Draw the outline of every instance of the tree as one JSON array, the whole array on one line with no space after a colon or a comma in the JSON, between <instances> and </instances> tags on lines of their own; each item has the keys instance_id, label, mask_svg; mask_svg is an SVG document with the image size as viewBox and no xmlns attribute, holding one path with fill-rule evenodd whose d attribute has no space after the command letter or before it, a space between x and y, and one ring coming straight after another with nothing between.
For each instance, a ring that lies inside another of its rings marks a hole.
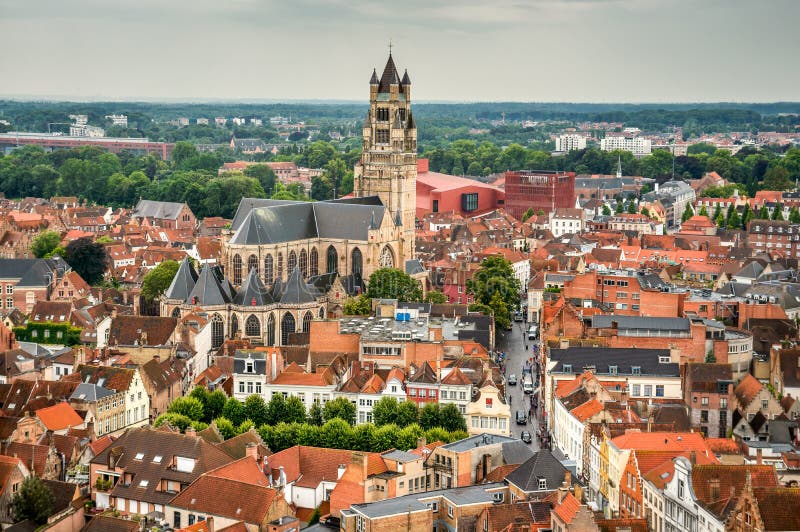
<instances>
[{"instance_id":1,"label":"tree","mask_svg":"<svg viewBox=\"0 0 800 532\"><path fill-rule=\"evenodd\" d=\"M378 426L381 426L395 421L397 417L398 406L398 402L396 398L387 396L382 398L373 404L372 413L373 422Z\"/></svg>"},{"instance_id":2,"label":"tree","mask_svg":"<svg viewBox=\"0 0 800 532\"><path fill-rule=\"evenodd\" d=\"M438 403L426 403L424 407L420 410L419 421L420 425L426 430L435 427L442 427L442 421L440 407Z\"/></svg>"},{"instance_id":3,"label":"tree","mask_svg":"<svg viewBox=\"0 0 800 532\"><path fill-rule=\"evenodd\" d=\"M39 525L45 524L52 513L55 500L54 496L51 490L40 478L35 475L30 475L22 481L11 502L11 507L15 522L22 521L28 519Z\"/></svg>"},{"instance_id":4,"label":"tree","mask_svg":"<svg viewBox=\"0 0 800 532\"><path fill-rule=\"evenodd\" d=\"M523 215L521 219L522 222L525 222L532 217L535 213L532 207L529 207L523 214Z\"/></svg>"},{"instance_id":5,"label":"tree","mask_svg":"<svg viewBox=\"0 0 800 532\"><path fill-rule=\"evenodd\" d=\"M651 216L650 213L649 209L647 207L643 207L641 210L641 214L649 218Z\"/></svg>"},{"instance_id":6,"label":"tree","mask_svg":"<svg viewBox=\"0 0 800 532\"><path fill-rule=\"evenodd\" d=\"M682 215L682 222L686 222L688 220L694 215L694 211L691 205L691 203L687 203L684 211Z\"/></svg>"},{"instance_id":7,"label":"tree","mask_svg":"<svg viewBox=\"0 0 800 532\"><path fill-rule=\"evenodd\" d=\"M602 215L607 216L609 216L613 213L607 204L604 204L602 208Z\"/></svg>"},{"instance_id":8,"label":"tree","mask_svg":"<svg viewBox=\"0 0 800 532\"><path fill-rule=\"evenodd\" d=\"M409 401L402 401L398 404L396 416L394 421L398 426L405 427L417 423L419 416L419 409L415 402Z\"/></svg>"},{"instance_id":9,"label":"tree","mask_svg":"<svg viewBox=\"0 0 800 532\"><path fill-rule=\"evenodd\" d=\"M441 407L440 411L441 427L449 431L466 431L467 427L466 422L458 407L454 404L450 403Z\"/></svg>"},{"instance_id":10,"label":"tree","mask_svg":"<svg viewBox=\"0 0 800 532\"><path fill-rule=\"evenodd\" d=\"M276 182L276 176L271 167L265 164L259 164L257 165L249 165L244 171L244 175L248 177L255 178L259 183L267 194L271 194Z\"/></svg>"},{"instance_id":11,"label":"tree","mask_svg":"<svg viewBox=\"0 0 800 532\"><path fill-rule=\"evenodd\" d=\"M224 393L219 389L207 393L207 399L204 406L204 413L205 421L210 421L222 415L223 410L227 399Z\"/></svg>"},{"instance_id":12,"label":"tree","mask_svg":"<svg viewBox=\"0 0 800 532\"><path fill-rule=\"evenodd\" d=\"M775 191L784 191L792 187L792 183L789 177L789 172L781 166L772 166L767 171L764 177L763 185L763 189Z\"/></svg>"},{"instance_id":13,"label":"tree","mask_svg":"<svg viewBox=\"0 0 800 532\"><path fill-rule=\"evenodd\" d=\"M321 426L323 423L323 415L322 408L318 401L314 401L309 409L307 419L309 424L316 426Z\"/></svg>"},{"instance_id":14,"label":"tree","mask_svg":"<svg viewBox=\"0 0 800 532\"><path fill-rule=\"evenodd\" d=\"M285 402L285 416L284 420L291 423L292 422L303 423L306 419L306 410L302 401L299 397L292 395L287 398Z\"/></svg>"},{"instance_id":15,"label":"tree","mask_svg":"<svg viewBox=\"0 0 800 532\"><path fill-rule=\"evenodd\" d=\"M783 206L779 203L778 202L773 209L772 215L771 219L775 221L783 221L783 214L782 216Z\"/></svg>"},{"instance_id":16,"label":"tree","mask_svg":"<svg viewBox=\"0 0 800 532\"><path fill-rule=\"evenodd\" d=\"M618 200L616 204L615 211L616 214L620 214L623 213L624 209L623 203L622 202Z\"/></svg>"},{"instance_id":17,"label":"tree","mask_svg":"<svg viewBox=\"0 0 800 532\"><path fill-rule=\"evenodd\" d=\"M712 218L715 222L719 217L722 216L721 205L717 202Z\"/></svg>"},{"instance_id":18,"label":"tree","mask_svg":"<svg viewBox=\"0 0 800 532\"><path fill-rule=\"evenodd\" d=\"M31 244L30 248L35 257L42 258L49 254L60 245L61 239L60 233L55 231L43 231L34 238Z\"/></svg>"},{"instance_id":19,"label":"tree","mask_svg":"<svg viewBox=\"0 0 800 532\"><path fill-rule=\"evenodd\" d=\"M714 221L717 226L721 228L725 226L725 217L721 211L720 211Z\"/></svg>"},{"instance_id":20,"label":"tree","mask_svg":"<svg viewBox=\"0 0 800 532\"><path fill-rule=\"evenodd\" d=\"M72 241L66 247L64 259L81 278L91 285L95 285L102 281L108 262L108 256L105 247L101 244L94 242L89 237L84 237Z\"/></svg>"},{"instance_id":21,"label":"tree","mask_svg":"<svg viewBox=\"0 0 800 532\"><path fill-rule=\"evenodd\" d=\"M703 205L700 210L699 213L700 216L708 217L708 211L705 205Z\"/></svg>"},{"instance_id":22,"label":"tree","mask_svg":"<svg viewBox=\"0 0 800 532\"><path fill-rule=\"evenodd\" d=\"M325 175L321 176L313 176L311 182L310 197L315 200L319 201L331 199L333 198L333 191L334 187L330 180Z\"/></svg>"},{"instance_id":23,"label":"tree","mask_svg":"<svg viewBox=\"0 0 800 532\"><path fill-rule=\"evenodd\" d=\"M371 298L367 297L366 294L361 294L357 297L346 300L343 306L343 313L347 316L367 316L371 314L372 310L372 305Z\"/></svg>"},{"instance_id":24,"label":"tree","mask_svg":"<svg viewBox=\"0 0 800 532\"><path fill-rule=\"evenodd\" d=\"M327 424L330 421L336 418L343 420L350 425L355 424L356 410L356 406L345 397L339 397L325 403L323 410L323 418Z\"/></svg>"},{"instance_id":25,"label":"tree","mask_svg":"<svg viewBox=\"0 0 800 532\"><path fill-rule=\"evenodd\" d=\"M447 303L447 296L443 292L435 290L431 290L426 294L425 301L426 303L435 304L443 304Z\"/></svg>"},{"instance_id":26,"label":"tree","mask_svg":"<svg viewBox=\"0 0 800 532\"><path fill-rule=\"evenodd\" d=\"M789 214L789 221L794 224L799 224L800 222L800 210L798 210L797 206L792 206L792 207Z\"/></svg>"},{"instance_id":27,"label":"tree","mask_svg":"<svg viewBox=\"0 0 800 532\"><path fill-rule=\"evenodd\" d=\"M630 214L635 214L636 212L636 206L634 200L631 199L628 203L627 206L627 213Z\"/></svg>"},{"instance_id":28,"label":"tree","mask_svg":"<svg viewBox=\"0 0 800 532\"><path fill-rule=\"evenodd\" d=\"M170 286L179 268L179 263L173 260L168 260L161 263L145 275L142 282L142 296L148 301L153 301L162 295Z\"/></svg>"},{"instance_id":29,"label":"tree","mask_svg":"<svg viewBox=\"0 0 800 532\"><path fill-rule=\"evenodd\" d=\"M352 423L337 416L327 420L321 428L319 433L320 441L324 443L327 448L348 449L352 446L353 434ZM355 406L344 397L340 397L334 401L342 399L348 404L353 407L353 414L355 411ZM325 406L326 408L332 401L330 401Z\"/></svg>"},{"instance_id":30,"label":"tree","mask_svg":"<svg viewBox=\"0 0 800 532\"><path fill-rule=\"evenodd\" d=\"M729 209L729 213L727 219L727 227L731 229L742 229L742 221L737 209L731 205L732 209Z\"/></svg>"},{"instance_id":31,"label":"tree","mask_svg":"<svg viewBox=\"0 0 800 532\"><path fill-rule=\"evenodd\" d=\"M222 416L230 420L233 425L239 425L245 418L243 405L236 399L232 397L226 401L222 412Z\"/></svg>"},{"instance_id":32,"label":"tree","mask_svg":"<svg viewBox=\"0 0 800 532\"><path fill-rule=\"evenodd\" d=\"M286 400L282 394L273 394L269 402L265 404L266 409L264 423L274 425L282 421L288 421L285 419L287 413Z\"/></svg>"},{"instance_id":33,"label":"tree","mask_svg":"<svg viewBox=\"0 0 800 532\"><path fill-rule=\"evenodd\" d=\"M371 298L388 299L396 299L401 302L417 302L422 300L422 291L419 282L401 270L392 268L381 268L371 274L368 282L367 297Z\"/></svg>"},{"instance_id":34,"label":"tree","mask_svg":"<svg viewBox=\"0 0 800 532\"><path fill-rule=\"evenodd\" d=\"M187 396L185 397L179 397L172 401L168 408L168 412L186 416L193 421L200 421L203 419L204 413L203 403L195 397L191 396Z\"/></svg>"},{"instance_id":35,"label":"tree","mask_svg":"<svg viewBox=\"0 0 800 532\"><path fill-rule=\"evenodd\" d=\"M228 419L224 417L218 417L213 421L216 426L218 430L225 440L229 439L236 436L236 431L235 427L232 422Z\"/></svg>"},{"instance_id":36,"label":"tree","mask_svg":"<svg viewBox=\"0 0 800 532\"><path fill-rule=\"evenodd\" d=\"M507 327L511 322L511 310L517 307L519 303L520 283L514 275L511 263L503 257L493 256L484 259L479 270L474 275L472 279L467 281L467 291L475 297L475 304L488 307L494 315L496 328L501 329Z\"/></svg>"},{"instance_id":37,"label":"tree","mask_svg":"<svg viewBox=\"0 0 800 532\"><path fill-rule=\"evenodd\" d=\"M762 205L758 212L757 216L756 217L757 219L768 220L770 218L768 209L766 205Z\"/></svg>"},{"instance_id":38,"label":"tree","mask_svg":"<svg viewBox=\"0 0 800 532\"><path fill-rule=\"evenodd\" d=\"M177 428L182 431L185 431L194 421L187 416L182 414L171 412L167 412L157 417L153 424L156 428L167 422L173 427Z\"/></svg>"}]
</instances>

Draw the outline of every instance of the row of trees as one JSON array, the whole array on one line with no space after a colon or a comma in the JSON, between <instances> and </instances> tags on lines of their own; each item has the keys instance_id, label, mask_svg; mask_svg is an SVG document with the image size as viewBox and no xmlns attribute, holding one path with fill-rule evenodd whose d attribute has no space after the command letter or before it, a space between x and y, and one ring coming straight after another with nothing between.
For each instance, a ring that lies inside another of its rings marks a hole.
<instances>
[{"instance_id":1,"label":"row of trees","mask_svg":"<svg viewBox=\"0 0 800 532\"><path fill-rule=\"evenodd\" d=\"M454 441L466 437L466 424L457 407L450 405L429 404L420 410L413 402L399 402L393 398L383 398L372 408L375 424L369 423L356 425L356 406L343 396L327 402L321 407L317 402L307 411L300 399L294 396L284 397L277 393L266 403L260 395L251 395L242 403L234 398L227 398L221 390L210 391L198 386L188 396L178 398L171 403L167 412L158 417L153 425L157 427L166 422L184 432L189 426L202 431L213 422L223 437L227 439L254 428L258 430L267 446L275 453L296 444L379 452L395 447L403 449L415 448L417 439L424 436L428 441Z\"/></svg>"}]
</instances>

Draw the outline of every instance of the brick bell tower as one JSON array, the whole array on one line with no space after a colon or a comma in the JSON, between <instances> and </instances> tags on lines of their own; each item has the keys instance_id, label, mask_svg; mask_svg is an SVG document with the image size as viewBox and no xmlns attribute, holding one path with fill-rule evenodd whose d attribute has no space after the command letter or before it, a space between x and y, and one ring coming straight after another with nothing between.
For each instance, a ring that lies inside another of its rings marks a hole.
<instances>
[{"instance_id":1,"label":"brick bell tower","mask_svg":"<svg viewBox=\"0 0 800 532\"><path fill-rule=\"evenodd\" d=\"M399 240L395 267L404 269L405 260L413 259L416 203L417 152L417 131L411 108L411 81L407 72L400 78L390 50L388 59L380 79L374 69L370 81L370 108L363 123L363 151L361 159L354 169L354 195L358 197L378 196L386 207L396 228Z\"/></svg>"}]
</instances>

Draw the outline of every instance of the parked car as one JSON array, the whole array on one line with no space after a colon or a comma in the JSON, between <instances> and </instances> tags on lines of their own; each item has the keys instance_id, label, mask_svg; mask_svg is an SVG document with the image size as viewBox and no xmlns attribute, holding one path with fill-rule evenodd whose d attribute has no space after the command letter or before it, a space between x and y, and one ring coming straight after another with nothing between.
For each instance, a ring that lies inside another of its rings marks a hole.
<instances>
[{"instance_id":1,"label":"parked car","mask_svg":"<svg viewBox=\"0 0 800 532\"><path fill-rule=\"evenodd\" d=\"M524 409L520 409L516 411L516 423L519 425L523 425L527 424L527 413Z\"/></svg>"},{"instance_id":2,"label":"parked car","mask_svg":"<svg viewBox=\"0 0 800 532\"><path fill-rule=\"evenodd\" d=\"M522 431L521 434L521 440L526 443L528 444L532 443L532 436L530 432L528 431Z\"/></svg>"},{"instance_id":3,"label":"parked car","mask_svg":"<svg viewBox=\"0 0 800 532\"><path fill-rule=\"evenodd\" d=\"M528 330L527 332L527 336L529 340L535 340L538 336L538 327L535 325L531 325Z\"/></svg>"},{"instance_id":4,"label":"parked car","mask_svg":"<svg viewBox=\"0 0 800 532\"><path fill-rule=\"evenodd\" d=\"M523 391L525 394L529 394L533 392L534 388L532 380L530 375L526 375L523 380L522 385Z\"/></svg>"},{"instance_id":5,"label":"parked car","mask_svg":"<svg viewBox=\"0 0 800 532\"><path fill-rule=\"evenodd\" d=\"M508 381L507 381L510 386L515 386L517 383L517 378L515 374L511 374L508 378Z\"/></svg>"},{"instance_id":6,"label":"parked car","mask_svg":"<svg viewBox=\"0 0 800 532\"><path fill-rule=\"evenodd\" d=\"M521 311L516 311L514 314L514 321L517 322L522 322L524 318L523 312Z\"/></svg>"}]
</instances>

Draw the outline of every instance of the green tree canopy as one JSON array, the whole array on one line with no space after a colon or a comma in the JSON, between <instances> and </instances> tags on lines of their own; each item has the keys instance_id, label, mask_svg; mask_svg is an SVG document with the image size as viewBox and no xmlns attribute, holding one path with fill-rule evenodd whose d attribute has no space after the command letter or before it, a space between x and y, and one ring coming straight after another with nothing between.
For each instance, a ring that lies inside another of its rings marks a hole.
<instances>
[{"instance_id":1,"label":"green tree canopy","mask_svg":"<svg viewBox=\"0 0 800 532\"><path fill-rule=\"evenodd\" d=\"M28 519L39 525L45 524L47 520L52 514L55 501L54 495L46 484L38 477L32 474L23 480L17 491L13 496L11 503L11 508L15 522L22 521Z\"/></svg>"},{"instance_id":2,"label":"green tree canopy","mask_svg":"<svg viewBox=\"0 0 800 532\"><path fill-rule=\"evenodd\" d=\"M64 259L81 278L91 285L95 285L102 281L108 262L108 256L105 247L101 244L94 242L89 237L85 237L71 241L66 247Z\"/></svg>"},{"instance_id":3,"label":"green tree canopy","mask_svg":"<svg viewBox=\"0 0 800 532\"><path fill-rule=\"evenodd\" d=\"M390 299L396 299L401 302L417 302L422 300L422 290L418 281L414 279L404 272L398 269L390 268L381 268L372 273L369 279L367 293L367 297L371 298Z\"/></svg>"},{"instance_id":4,"label":"green tree canopy","mask_svg":"<svg viewBox=\"0 0 800 532\"><path fill-rule=\"evenodd\" d=\"M764 177L763 187L765 190L782 191L788 190L792 185L787 169L781 166L772 166L767 171Z\"/></svg>"},{"instance_id":5,"label":"green tree canopy","mask_svg":"<svg viewBox=\"0 0 800 532\"><path fill-rule=\"evenodd\" d=\"M168 260L161 263L145 275L142 282L142 296L148 301L153 301L162 295L169 287L179 268L179 263L173 260Z\"/></svg>"},{"instance_id":6,"label":"green tree canopy","mask_svg":"<svg viewBox=\"0 0 800 532\"><path fill-rule=\"evenodd\" d=\"M346 300L343 306L343 313L347 316L367 316L371 314L372 310L372 306L371 299L365 294L361 294L357 297L353 297Z\"/></svg>"},{"instance_id":7,"label":"green tree canopy","mask_svg":"<svg viewBox=\"0 0 800 532\"><path fill-rule=\"evenodd\" d=\"M694 211L692 207L691 203L687 203L684 211L682 215L682 222L686 222L688 220L694 215Z\"/></svg>"},{"instance_id":8,"label":"green tree canopy","mask_svg":"<svg viewBox=\"0 0 800 532\"><path fill-rule=\"evenodd\" d=\"M61 239L60 233L55 231L43 231L36 236L33 240L30 248L35 257L42 258L48 255L60 245Z\"/></svg>"},{"instance_id":9,"label":"green tree canopy","mask_svg":"<svg viewBox=\"0 0 800 532\"><path fill-rule=\"evenodd\" d=\"M494 256L486 258L482 262L481 267L475 274L472 279L467 281L467 291L474 296L476 305L483 305L491 309L495 318L495 324L497 328L506 328L511 322L511 311L519 306L520 282L514 275L511 263L503 257Z\"/></svg>"},{"instance_id":10,"label":"green tree canopy","mask_svg":"<svg viewBox=\"0 0 800 532\"><path fill-rule=\"evenodd\" d=\"M204 417L204 410L203 403L195 397L189 396L184 397L179 397L173 400L169 405L168 412L186 416L193 421L201 421Z\"/></svg>"},{"instance_id":11,"label":"green tree canopy","mask_svg":"<svg viewBox=\"0 0 800 532\"><path fill-rule=\"evenodd\" d=\"M426 294L425 299L425 303L438 304L443 304L447 303L447 296L443 292L436 290L431 290Z\"/></svg>"},{"instance_id":12,"label":"green tree canopy","mask_svg":"<svg viewBox=\"0 0 800 532\"><path fill-rule=\"evenodd\" d=\"M326 423L336 418L343 420L350 425L355 424L356 410L356 406L349 401L346 397L339 397L330 401L326 402L323 408L323 418Z\"/></svg>"}]
</instances>

